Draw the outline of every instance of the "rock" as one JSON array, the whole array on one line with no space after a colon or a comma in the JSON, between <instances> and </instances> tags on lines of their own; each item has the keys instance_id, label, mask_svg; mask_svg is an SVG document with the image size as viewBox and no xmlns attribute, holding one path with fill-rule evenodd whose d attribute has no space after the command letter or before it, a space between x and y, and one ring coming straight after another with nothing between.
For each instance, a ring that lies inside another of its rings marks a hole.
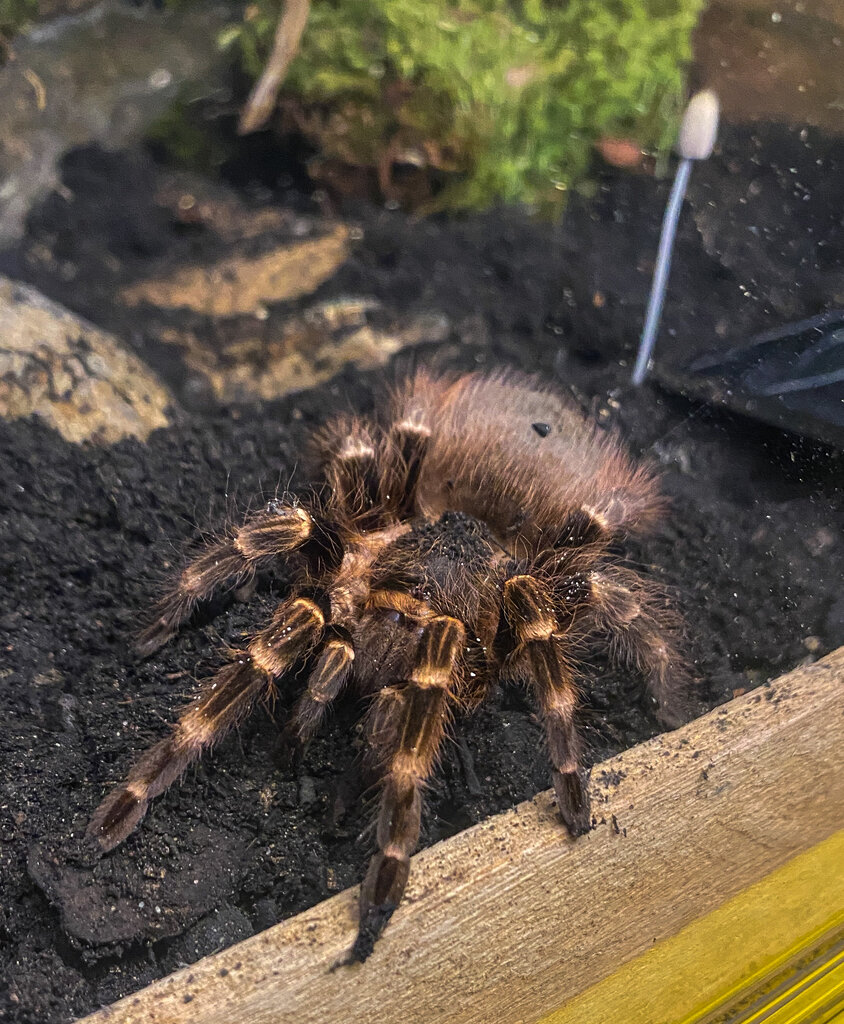
<instances>
[{"instance_id":1,"label":"rock","mask_svg":"<svg viewBox=\"0 0 844 1024\"><path fill-rule=\"evenodd\" d=\"M117 339L50 301L34 289L0 276L0 416L8 420L37 414L69 441L78 442L90 440L108 444L130 435L144 440L153 429L169 425L165 410L173 401L152 372L136 357L122 348Z\"/></svg>"},{"instance_id":2,"label":"rock","mask_svg":"<svg viewBox=\"0 0 844 1024\"><path fill-rule=\"evenodd\" d=\"M188 835L182 836L183 856L175 856L163 867L147 871L132 855L122 852L87 866L48 844L32 844L27 859L27 868L31 878L59 910L64 931L74 939L95 946L159 939L183 934L194 923L215 909L235 885L241 874L244 855L244 844L230 833L195 823Z\"/></svg>"},{"instance_id":3,"label":"rock","mask_svg":"<svg viewBox=\"0 0 844 1024\"><path fill-rule=\"evenodd\" d=\"M271 400L312 387L331 378L349 364L365 370L382 367L400 350L424 343L443 342L451 333L451 322L445 315L433 312L378 323L380 304L371 299L350 297L315 304L299 314L264 322L255 318L227 322L224 329L228 337L222 350L210 348L202 338L188 331L170 330L164 336L165 341L183 346L186 364L209 383L215 397L224 402Z\"/></svg>"},{"instance_id":4,"label":"rock","mask_svg":"<svg viewBox=\"0 0 844 1024\"><path fill-rule=\"evenodd\" d=\"M348 229L337 224L321 238L273 248L253 256L242 254L225 258L207 266L188 266L155 278L136 282L122 291L121 298L127 305L134 306L145 302L163 309L188 309L200 314L217 317L260 313L266 304L291 300L312 292L336 271L348 254Z\"/></svg>"},{"instance_id":5,"label":"rock","mask_svg":"<svg viewBox=\"0 0 844 1024\"><path fill-rule=\"evenodd\" d=\"M14 40L14 58L0 67L0 243L3 248L22 234L25 218L32 204L58 184L57 161L69 148L97 141L114 149L139 139L148 125L166 111L187 86L210 91L224 62L216 37L231 12L221 4L186 5L166 12L154 11L149 4L140 9L120 0L107 0L87 10L39 25Z\"/></svg>"}]
</instances>

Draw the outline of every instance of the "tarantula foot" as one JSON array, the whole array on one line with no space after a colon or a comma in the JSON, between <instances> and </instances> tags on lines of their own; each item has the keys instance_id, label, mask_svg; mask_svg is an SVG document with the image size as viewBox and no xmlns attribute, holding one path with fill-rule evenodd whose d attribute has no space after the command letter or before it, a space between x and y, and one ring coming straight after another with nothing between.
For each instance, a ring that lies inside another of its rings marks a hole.
<instances>
[{"instance_id":1,"label":"tarantula foot","mask_svg":"<svg viewBox=\"0 0 844 1024\"><path fill-rule=\"evenodd\" d=\"M174 637L182 624L193 610L193 602L189 599L178 594L165 597L153 608L154 617L136 635L133 646L135 652L140 658L144 659L154 654Z\"/></svg>"},{"instance_id":2,"label":"tarantula foot","mask_svg":"<svg viewBox=\"0 0 844 1024\"><path fill-rule=\"evenodd\" d=\"M159 619L144 629L138 636L133 645L134 652L142 659L149 657L166 644L169 639L174 635L175 630L169 628L163 619Z\"/></svg>"},{"instance_id":3,"label":"tarantula foot","mask_svg":"<svg viewBox=\"0 0 844 1024\"><path fill-rule=\"evenodd\" d=\"M97 808L86 830L86 838L90 844L94 844L104 853L109 851L121 843L135 828L145 814L148 806L148 801L139 798L126 788L120 787L108 795Z\"/></svg>"},{"instance_id":4,"label":"tarantula foot","mask_svg":"<svg viewBox=\"0 0 844 1024\"><path fill-rule=\"evenodd\" d=\"M689 708L679 701L674 700L659 704L655 712L657 720L666 731L672 731L686 724L692 716Z\"/></svg>"},{"instance_id":5,"label":"tarantula foot","mask_svg":"<svg viewBox=\"0 0 844 1024\"><path fill-rule=\"evenodd\" d=\"M552 774L559 812L569 834L574 838L584 834L591 829L590 801L587 786L589 773L583 770L565 772L554 771Z\"/></svg>"},{"instance_id":6,"label":"tarantula foot","mask_svg":"<svg viewBox=\"0 0 844 1024\"><path fill-rule=\"evenodd\" d=\"M377 906L370 906L361 911L361 915L358 933L351 949L347 955L335 964L335 967L348 966L366 961L373 952L377 941L385 929L397 907L397 903L390 903Z\"/></svg>"},{"instance_id":7,"label":"tarantula foot","mask_svg":"<svg viewBox=\"0 0 844 1024\"><path fill-rule=\"evenodd\" d=\"M360 903L360 920L358 934L348 956L334 966L345 966L366 961L373 951L375 944L386 927L402 898L409 874L409 856L394 856L380 851L373 857L361 890Z\"/></svg>"}]
</instances>

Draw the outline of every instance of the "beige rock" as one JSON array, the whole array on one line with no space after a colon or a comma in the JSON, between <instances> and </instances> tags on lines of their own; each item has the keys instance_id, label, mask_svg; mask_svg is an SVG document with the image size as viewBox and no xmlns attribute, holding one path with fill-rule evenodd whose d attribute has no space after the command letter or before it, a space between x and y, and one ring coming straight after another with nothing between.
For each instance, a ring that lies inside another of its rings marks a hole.
<instances>
[{"instance_id":1,"label":"beige rock","mask_svg":"<svg viewBox=\"0 0 844 1024\"><path fill-rule=\"evenodd\" d=\"M370 323L370 317L380 306L374 299L349 297L316 304L300 314L288 317L282 325L252 320L228 325L233 334L221 351L211 350L195 335L188 331L167 330L162 339L183 348L186 363L209 381L216 397L222 401L272 400L328 380L350 363L361 369L372 369L383 366L400 350L428 342L441 342L447 338L451 329L450 321L442 314L432 313L409 317L378 327Z\"/></svg>"},{"instance_id":2,"label":"beige rock","mask_svg":"<svg viewBox=\"0 0 844 1024\"><path fill-rule=\"evenodd\" d=\"M120 149L142 138L150 123L169 110L176 97L194 89L201 95L209 94L225 76L226 60L218 45L218 33L232 15L226 4L173 4L163 11L143 12L122 0L101 0L91 7L82 0L39 0L40 13L46 17L64 7L68 15L34 26L12 40L13 59L6 59L5 49L0 54L0 249L22 236L30 207L59 184L58 164L63 154L74 147L98 142L108 149ZM8 3L0 3L0 13L8 9Z\"/></svg>"},{"instance_id":3,"label":"beige rock","mask_svg":"<svg viewBox=\"0 0 844 1024\"><path fill-rule=\"evenodd\" d=\"M130 435L144 440L153 429L169 425L165 410L173 401L155 376L140 360L122 348L117 339L42 296L33 288L0 276L0 417L11 419L37 414L69 441L110 443Z\"/></svg>"},{"instance_id":4,"label":"beige rock","mask_svg":"<svg viewBox=\"0 0 844 1024\"><path fill-rule=\"evenodd\" d=\"M122 291L121 298L127 305L135 306L145 302L163 309L188 309L207 316L221 317L254 313L266 304L291 300L310 293L334 273L347 256L349 231L345 226L337 225L323 237L282 246L253 257L238 255L226 258L212 265L186 267L162 277L136 282Z\"/></svg>"}]
</instances>

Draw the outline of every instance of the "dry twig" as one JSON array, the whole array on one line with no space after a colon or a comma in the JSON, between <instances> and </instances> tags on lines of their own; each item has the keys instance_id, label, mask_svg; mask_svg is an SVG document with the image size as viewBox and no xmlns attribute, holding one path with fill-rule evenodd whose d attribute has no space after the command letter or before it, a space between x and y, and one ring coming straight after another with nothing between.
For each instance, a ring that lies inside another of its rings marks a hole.
<instances>
[{"instance_id":1,"label":"dry twig","mask_svg":"<svg viewBox=\"0 0 844 1024\"><path fill-rule=\"evenodd\" d=\"M241 115L238 130L240 134L248 134L261 128L270 116L275 105L277 95L291 62L297 53L310 11L310 0L286 0L285 4L276 29L272 53L262 74L252 91Z\"/></svg>"}]
</instances>

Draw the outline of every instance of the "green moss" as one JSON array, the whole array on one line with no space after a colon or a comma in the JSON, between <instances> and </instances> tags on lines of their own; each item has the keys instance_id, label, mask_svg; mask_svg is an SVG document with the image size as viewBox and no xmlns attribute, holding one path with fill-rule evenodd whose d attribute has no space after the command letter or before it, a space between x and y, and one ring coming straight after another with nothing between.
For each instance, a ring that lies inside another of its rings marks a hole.
<instances>
[{"instance_id":1,"label":"green moss","mask_svg":"<svg viewBox=\"0 0 844 1024\"><path fill-rule=\"evenodd\" d=\"M673 134L682 97L683 67L690 57L690 35L705 0L314 0L300 54L292 64L283 92L298 104L300 121L328 158L377 167L386 154L417 153L448 182L441 203L451 207L482 207L499 200L552 205L584 177L594 141L605 135L630 135L653 149L665 146ZM247 72L257 77L269 51L279 9L277 0L259 0L242 24L229 30L225 42L238 44Z\"/></svg>"},{"instance_id":2,"label":"green moss","mask_svg":"<svg viewBox=\"0 0 844 1024\"><path fill-rule=\"evenodd\" d=\"M0 38L10 39L18 30L35 17L38 11L38 0L0 0ZM0 62L2 62L2 53L0 53Z\"/></svg>"},{"instance_id":3,"label":"green moss","mask_svg":"<svg viewBox=\"0 0 844 1024\"><path fill-rule=\"evenodd\" d=\"M200 120L201 113L197 105L181 97L160 117L146 129L145 140L155 152L178 166L201 172L218 167L231 155L231 146L226 146L219 133Z\"/></svg>"}]
</instances>

